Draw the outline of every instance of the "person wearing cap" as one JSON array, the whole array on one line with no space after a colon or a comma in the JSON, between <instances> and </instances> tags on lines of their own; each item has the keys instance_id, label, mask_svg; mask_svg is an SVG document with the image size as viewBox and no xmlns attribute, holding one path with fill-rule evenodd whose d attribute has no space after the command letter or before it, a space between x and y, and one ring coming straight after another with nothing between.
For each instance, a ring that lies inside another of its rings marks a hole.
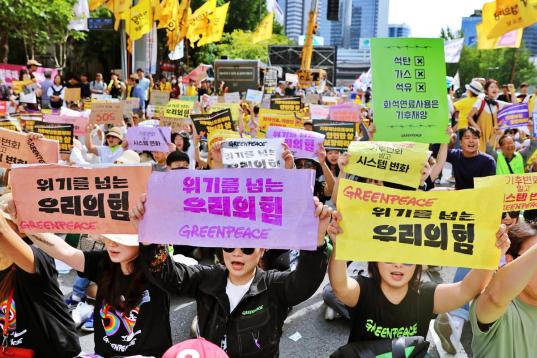
<instances>
[{"instance_id":1,"label":"person wearing cap","mask_svg":"<svg viewBox=\"0 0 537 358\"><path fill-rule=\"evenodd\" d=\"M476 80L472 80L470 84L465 85L466 91L467 96L454 103L454 108L456 112L455 116L458 118L456 129L463 129L468 126L468 122L467 117L473 106L479 97L483 95L483 87L480 82Z\"/></svg>"},{"instance_id":2,"label":"person wearing cap","mask_svg":"<svg viewBox=\"0 0 537 358\"><path fill-rule=\"evenodd\" d=\"M303 129L309 131L313 131L313 121L310 119L308 119L304 121L303 125Z\"/></svg>"},{"instance_id":3,"label":"person wearing cap","mask_svg":"<svg viewBox=\"0 0 537 358\"><path fill-rule=\"evenodd\" d=\"M114 127L107 131L105 135L105 145L101 146L95 146L92 141L90 136L92 131L95 127L95 125L90 124L87 129L85 141L88 151L88 153L92 153L100 158L100 162L104 164L109 163L113 163L124 153L124 149L122 145L123 141L123 135L121 129L118 127Z\"/></svg>"},{"instance_id":4,"label":"person wearing cap","mask_svg":"<svg viewBox=\"0 0 537 358\"><path fill-rule=\"evenodd\" d=\"M0 323L0 342L3 328L7 328L7 337L0 346L0 355L4 357L26 357L31 355L19 355L11 349L25 349L33 352L36 357L52 357L69 358L77 356L81 350L74 322L70 316L61 292L54 260L42 250L26 242L16 225L16 215L6 209L12 201L11 194L6 194L0 198ZM7 311L9 319L5 320Z\"/></svg>"},{"instance_id":5,"label":"person wearing cap","mask_svg":"<svg viewBox=\"0 0 537 358\"><path fill-rule=\"evenodd\" d=\"M311 214L319 218L319 223L316 241L317 249L313 251L300 251L300 258L295 271L262 270L258 266L265 250L261 248L226 248L221 250L224 265L195 265L189 266L174 261L165 245L145 245L141 247L141 255L147 265L147 273L151 281L170 293L195 298L197 303L198 323L200 336L222 347L230 357L278 357L283 325L289 311L289 307L297 305L306 300L317 290L325 275L328 257L325 235L332 211L314 198L315 211ZM144 216L145 194L131 212L131 220L140 221Z\"/></svg>"},{"instance_id":6,"label":"person wearing cap","mask_svg":"<svg viewBox=\"0 0 537 358\"><path fill-rule=\"evenodd\" d=\"M43 65L34 59L31 59L27 61L27 67L30 75L32 79L35 77L34 74L38 69L38 67L40 67Z\"/></svg>"},{"instance_id":7,"label":"person wearing cap","mask_svg":"<svg viewBox=\"0 0 537 358\"><path fill-rule=\"evenodd\" d=\"M82 251L71 246L55 234L44 233L29 236L33 242L49 255L64 262L77 271L79 276L97 283L97 292L93 314L95 353L102 357L125 356L153 356L160 357L172 344L169 316L170 298L165 292L149 282L146 278L137 235L115 234L104 234L99 237L105 244L105 251Z\"/></svg>"}]
</instances>

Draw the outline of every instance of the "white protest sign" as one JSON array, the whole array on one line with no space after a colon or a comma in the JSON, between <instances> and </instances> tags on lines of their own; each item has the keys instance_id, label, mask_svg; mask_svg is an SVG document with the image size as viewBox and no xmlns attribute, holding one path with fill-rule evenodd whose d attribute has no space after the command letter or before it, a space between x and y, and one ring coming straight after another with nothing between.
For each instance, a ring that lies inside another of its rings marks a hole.
<instances>
[{"instance_id":1,"label":"white protest sign","mask_svg":"<svg viewBox=\"0 0 537 358\"><path fill-rule=\"evenodd\" d=\"M240 98L241 100L240 93L238 92L233 92L231 93L225 93L224 95L225 103L240 103Z\"/></svg>"},{"instance_id":2,"label":"white protest sign","mask_svg":"<svg viewBox=\"0 0 537 358\"><path fill-rule=\"evenodd\" d=\"M284 163L282 158L284 138L272 138L270 139L229 139L224 142L222 146L222 156L224 166L228 168L284 168Z\"/></svg>"},{"instance_id":3,"label":"white protest sign","mask_svg":"<svg viewBox=\"0 0 537 358\"><path fill-rule=\"evenodd\" d=\"M260 103L262 101L263 97L263 93L264 92L255 90L249 89L248 88L246 96L246 100L252 102L256 103Z\"/></svg>"}]
</instances>

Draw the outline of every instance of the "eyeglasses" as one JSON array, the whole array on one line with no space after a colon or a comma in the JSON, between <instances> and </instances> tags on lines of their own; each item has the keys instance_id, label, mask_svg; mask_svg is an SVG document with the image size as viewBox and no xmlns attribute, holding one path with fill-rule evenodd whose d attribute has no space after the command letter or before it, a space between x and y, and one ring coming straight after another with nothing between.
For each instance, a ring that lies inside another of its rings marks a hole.
<instances>
[{"instance_id":1,"label":"eyeglasses","mask_svg":"<svg viewBox=\"0 0 537 358\"><path fill-rule=\"evenodd\" d=\"M251 255L254 253L255 249L256 248L237 248L242 251L243 254L247 255ZM232 253L235 249L236 248L223 248L223 252L224 251L228 253Z\"/></svg>"}]
</instances>

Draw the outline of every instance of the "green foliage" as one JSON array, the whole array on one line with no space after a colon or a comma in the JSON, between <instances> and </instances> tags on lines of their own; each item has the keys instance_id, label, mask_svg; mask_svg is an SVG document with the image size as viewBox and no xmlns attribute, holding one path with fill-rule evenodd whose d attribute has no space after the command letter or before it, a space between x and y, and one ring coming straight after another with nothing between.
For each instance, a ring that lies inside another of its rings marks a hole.
<instances>
[{"instance_id":1,"label":"green foliage","mask_svg":"<svg viewBox=\"0 0 537 358\"><path fill-rule=\"evenodd\" d=\"M222 41L216 44L211 44L202 47L195 53L194 60L195 63L212 63L216 59L226 56L231 59L258 59L266 63L268 62L268 45L285 45L292 44L292 41L284 35L274 33L271 39L257 43L252 42L253 33L240 30L235 30L231 33L223 33Z\"/></svg>"},{"instance_id":2,"label":"green foliage","mask_svg":"<svg viewBox=\"0 0 537 358\"><path fill-rule=\"evenodd\" d=\"M511 83L511 78L513 63L516 59L515 68L515 75L513 83L518 86L523 82L535 82L537 75L537 70L529 60L530 54L528 50L523 48L517 49L511 49L513 48L490 50L479 50L475 48L464 47L462 51L458 69L462 85L470 82L472 78L478 77L493 78L501 84ZM448 73L452 72L448 68Z\"/></svg>"},{"instance_id":3,"label":"green foliage","mask_svg":"<svg viewBox=\"0 0 537 358\"><path fill-rule=\"evenodd\" d=\"M452 29L448 26L447 25L446 29L442 28L441 29L440 37L447 41L462 37L463 37L463 34L461 30L460 30L456 32L452 31Z\"/></svg>"}]
</instances>

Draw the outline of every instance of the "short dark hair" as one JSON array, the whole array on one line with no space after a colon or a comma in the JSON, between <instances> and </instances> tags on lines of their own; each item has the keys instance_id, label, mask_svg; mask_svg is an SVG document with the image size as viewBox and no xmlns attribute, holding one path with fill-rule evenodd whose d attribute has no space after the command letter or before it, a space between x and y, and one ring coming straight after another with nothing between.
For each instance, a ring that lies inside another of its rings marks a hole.
<instances>
[{"instance_id":1,"label":"short dark hair","mask_svg":"<svg viewBox=\"0 0 537 358\"><path fill-rule=\"evenodd\" d=\"M370 277L376 285L380 288L381 282L381 277L380 272L378 268L378 262L368 262L368 271ZM416 291L418 291L421 282L421 278L423 269L422 270L422 265L416 265L416 268L412 277L409 283L410 288Z\"/></svg>"},{"instance_id":2,"label":"short dark hair","mask_svg":"<svg viewBox=\"0 0 537 358\"><path fill-rule=\"evenodd\" d=\"M463 136L467 133L465 132L470 132L475 136L478 138L480 138L480 132L476 129L472 127L467 127L459 130L458 133L459 140L462 140Z\"/></svg>"},{"instance_id":3,"label":"short dark hair","mask_svg":"<svg viewBox=\"0 0 537 358\"><path fill-rule=\"evenodd\" d=\"M519 252L522 245L525 241L537 236L536 225L525 222L520 222L510 227L508 231L508 235L511 242L510 246L506 253L510 255L514 258L520 256Z\"/></svg>"},{"instance_id":4,"label":"short dark hair","mask_svg":"<svg viewBox=\"0 0 537 358\"><path fill-rule=\"evenodd\" d=\"M503 212L502 215L502 220L506 218L508 216L512 219L518 219L520 214L520 211L510 211L506 212Z\"/></svg>"},{"instance_id":5,"label":"short dark hair","mask_svg":"<svg viewBox=\"0 0 537 358\"><path fill-rule=\"evenodd\" d=\"M44 77L47 79L51 79L51 76L52 74L50 70L48 70L44 72Z\"/></svg>"},{"instance_id":6,"label":"short dark hair","mask_svg":"<svg viewBox=\"0 0 537 358\"><path fill-rule=\"evenodd\" d=\"M169 153L166 159L166 163L169 167L174 162L182 161L185 162L190 163L190 159L188 155L184 152L182 151L176 150Z\"/></svg>"},{"instance_id":7,"label":"short dark hair","mask_svg":"<svg viewBox=\"0 0 537 358\"><path fill-rule=\"evenodd\" d=\"M136 71L136 72L140 72L144 73L144 70L142 68L138 68Z\"/></svg>"},{"instance_id":8,"label":"short dark hair","mask_svg":"<svg viewBox=\"0 0 537 358\"><path fill-rule=\"evenodd\" d=\"M179 148L177 149L185 152L189 149L190 145L190 138L187 132L182 131L184 132L173 133L171 137L171 142L174 143L177 136L178 136L182 137L184 145L183 144L183 148Z\"/></svg>"},{"instance_id":9,"label":"short dark hair","mask_svg":"<svg viewBox=\"0 0 537 358\"><path fill-rule=\"evenodd\" d=\"M508 138L508 137L510 138L514 138L509 134L504 134L499 138L498 142L500 146L503 144L504 140Z\"/></svg>"},{"instance_id":10,"label":"short dark hair","mask_svg":"<svg viewBox=\"0 0 537 358\"><path fill-rule=\"evenodd\" d=\"M525 82L521 84L520 87L520 88L527 87L529 86L527 82L526 84Z\"/></svg>"},{"instance_id":11,"label":"short dark hair","mask_svg":"<svg viewBox=\"0 0 537 358\"><path fill-rule=\"evenodd\" d=\"M485 92L487 92L489 87L493 84L499 85L498 84L498 82L494 79L488 79L485 84L484 87Z\"/></svg>"}]
</instances>

